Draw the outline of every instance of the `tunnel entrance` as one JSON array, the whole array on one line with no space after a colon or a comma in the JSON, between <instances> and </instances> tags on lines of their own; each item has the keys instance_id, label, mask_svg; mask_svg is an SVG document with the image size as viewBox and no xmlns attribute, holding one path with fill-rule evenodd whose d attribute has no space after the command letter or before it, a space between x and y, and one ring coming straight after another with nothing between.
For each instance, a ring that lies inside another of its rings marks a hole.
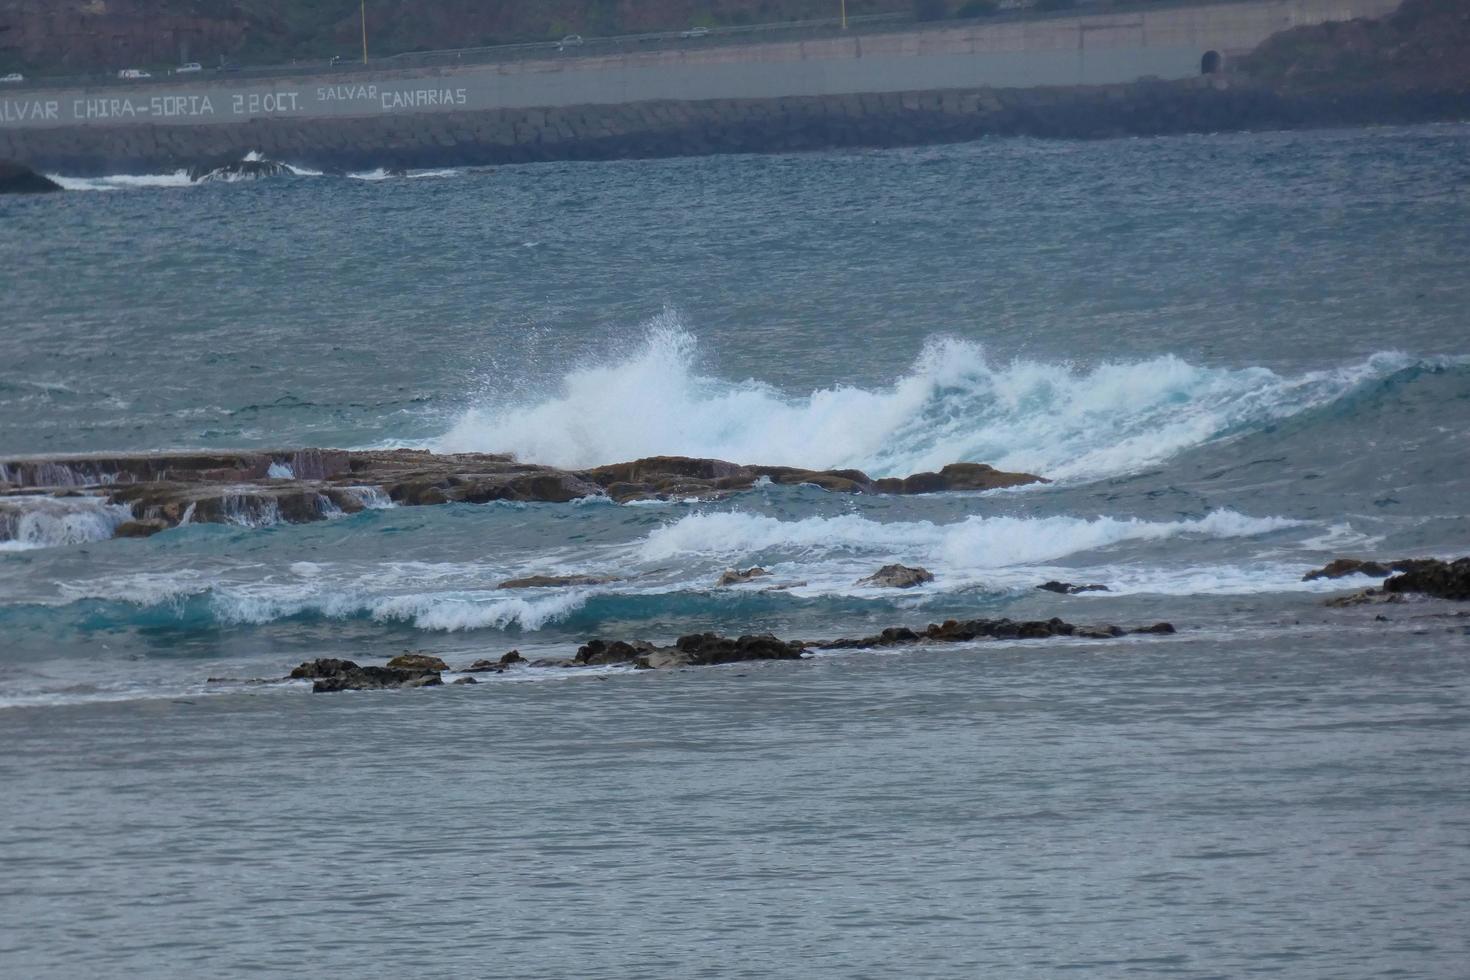
<instances>
[{"instance_id":1,"label":"tunnel entrance","mask_svg":"<svg viewBox=\"0 0 1470 980\"><path fill-rule=\"evenodd\" d=\"M1218 51L1210 50L1205 53L1201 60L1201 74L1209 75L1218 73L1221 70L1223 61L1222 57Z\"/></svg>"}]
</instances>

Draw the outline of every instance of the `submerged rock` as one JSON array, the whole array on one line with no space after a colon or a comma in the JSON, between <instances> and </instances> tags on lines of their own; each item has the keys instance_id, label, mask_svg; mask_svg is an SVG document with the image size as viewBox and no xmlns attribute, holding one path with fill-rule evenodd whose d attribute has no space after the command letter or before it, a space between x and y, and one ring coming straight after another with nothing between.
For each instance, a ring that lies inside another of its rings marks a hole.
<instances>
[{"instance_id":1,"label":"submerged rock","mask_svg":"<svg viewBox=\"0 0 1470 980\"><path fill-rule=\"evenodd\" d=\"M1044 621L1016 621L1003 618L994 620L948 620L941 624L931 624L921 632L905 628L889 628L876 635L858 639L848 638L813 644L820 649L857 649L929 642L968 642L979 639L1041 639L1055 637L1109 638L1132 634L1168 635L1176 632L1172 624L1162 622L1129 630L1110 625L1094 626L1078 626L1056 618Z\"/></svg>"},{"instance_id":2,"label":"submerged rock","mask_svg":"<svg viewBox=\"0 0 1470 980\"><path fill-rule=\"evenodd\" d=\"M121 538L144 538L168 529L170 526L168 522L160 519L145 519L121 522L114 530L114 537Z\"/></svg>"},{"instance_id":3,"label":"submerged rock","mask_svg":"<svg viewBox=\"0 0 1470 980\"><path fill-rule=\"evenodd\" d=\"M889 478L875 481L874 486L879 492L909 494L1000 489L1035 483L1051 482L1036 475L1000 471L986 464L974 463L956 463L945 466L938 473L928 472L915 474L903 479Z\"/></svg>"},{"instance_id":4,"label":"submerged rock","mask_svg":"<svg viewBox=\"0 0 1470 980\"><path fill-rule=\"evenodd\" d=\"M1324 605L1328 607L1339 608L1370 604L1391 603L1400 603L1404 601L1404 595L1389 593L1376 587L1344 595L1332 597L1324 601Z\"/></svg>"},{"instance_id":5,"label":"submerged rock","mask_svg":"<svg viewBox=\"0 0 1470 980\"><path fill-rule=\"evenodd\" d=\"M619 581L617 577L602 577L586 575L551 576L538 575L504 581L495 586L498 589L544 588L553 587L584 586L606 584Z\"/></svg>"},{"instance_id":6,"label":"submerged rock","mask_svg":"<svg viewBox=\"0 0 1470 980\"><path fill-rule=\"evenodd\" d=\"M1077 585L1053 580L1037 586L1036 588L1061 594L1074 595L1089 592L1110 592L1109 586L1098 584Z\"/></svg>"},{"instance_id":7,"label":"submerged rock","mask_svg":"<svg viewBox=\"0 0 1470 980\"><path fill-rule=\"evenodd\" d=\"M1307 572L1303 577L1303 581L1312 581L1320 579L1336 579L1357 574L1365 575L1376 578L1385 578L1396 572L1412 572L1434 564L1434 559L1401 559L1385 562L1347 558L1337 558L1322 568Z\"/></svg>"},{"instance_id":8,"label":"submerged rock","mask_svg":"<svg viewBox=\"0 0 1470 980\"><path fill-rule=\"evenodd\" d=\"M49 178L36 172L30 168L15 162L0 160L0 194L27 194L59 192L63 190L62 186Z\"/></svg>"},{"instance_id":9,"label":"submerged rock","mask_svg":"<svg viewBox=\"0 0 1470 980\"><path fill-rule=\"evenodd\" d=\"M731 569L722 573L717 582L717 586L722 587L748 583L756 578L769 576L769 572L761 567L757 566L745 570Z\"/></svg>"},{"instance_id":10,"label":"submerged rock","mask_svg":"<svg viewBox=\"0 0 1470 980\"><path fill-rule=\"evenodd\" d=\"M527 663L526 659L515 649L502 656L499 660L493 661L486 659L477 660L468 667L463 668L463 672L479 673L490 672L502 673L510 667L519 664Z\"/></svg>"},{"instance_id":11,"label":"submerged rock","mask_svg":"<svg viewBox=\"0 0 1470 980\"><path fill-rule=\"evenodd\" d=\"M1414 569L1388 579L1382 587L1389 594L1418 593L1439 598L1464 601L1470 599L1470 557L1463 557L1451 562L1435 560L1421 560Z\"/></svg>"},{"instance_id":12,"label":"submerged rock","mask_svg":"<svg viewBox=\"0 0 1470 980\"><path fill-rule=\"evenodd\" d=\"M899 564L891 564L882 567L874 574L860 580L854 584L905 589L934 581L934 575L922 567L910 567Z\"/></svg>"}]
</instances>

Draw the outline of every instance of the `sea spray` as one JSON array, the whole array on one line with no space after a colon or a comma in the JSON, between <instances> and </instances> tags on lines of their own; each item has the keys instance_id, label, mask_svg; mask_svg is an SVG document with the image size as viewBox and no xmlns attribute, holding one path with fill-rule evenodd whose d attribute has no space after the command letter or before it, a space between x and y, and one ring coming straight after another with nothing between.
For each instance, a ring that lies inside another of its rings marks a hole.
<instances>
[{"instance_id":1,"label":"sea spray","mask_svg":"<svg viewBox=\"0 0 1470 980\"><path fill-rule=\"evenodd\" d=\"M756 380L730 381L699 373L697 341L671 312L653 320L642 343L623 360L566 372L555 395L533 403L492 401L469 409L430 447L440 451L510 452L525 460L572 468L665 454L817 468L859 468L874 476L902 476L969 460L1075 482L1136 472L1202 443L1318 407L1421 362L1404 354L1383 353L1341 368L1284 376L1261 366L1227 369L1196 366L1174 355L1089 365L1028 360L993 363L979 343L932 337L908 372L883 389L835 386L794 398Z\"/></svg>"}]
</instances>

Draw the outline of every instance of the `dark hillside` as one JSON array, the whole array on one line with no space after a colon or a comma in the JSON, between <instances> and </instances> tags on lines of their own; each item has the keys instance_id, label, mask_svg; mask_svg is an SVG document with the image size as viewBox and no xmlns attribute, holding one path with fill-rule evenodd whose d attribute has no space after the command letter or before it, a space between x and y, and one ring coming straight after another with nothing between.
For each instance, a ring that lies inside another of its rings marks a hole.
<instances>
[{"instance_id":1,"label":"dark hillside","mask_svg":"<svg viewBox=\"0 0 1470 980\"><path fill-rule=\"evenodd\" d=\"M1358 89L1457 91L1470 87L1470 0L1407 0L1398 12L1379 20L1359 20L1291 29L1270 37L1251 54L1239 60L1235 67L1258 81L1283 89L1299 91Z\"/></svg>"}]
</instances>

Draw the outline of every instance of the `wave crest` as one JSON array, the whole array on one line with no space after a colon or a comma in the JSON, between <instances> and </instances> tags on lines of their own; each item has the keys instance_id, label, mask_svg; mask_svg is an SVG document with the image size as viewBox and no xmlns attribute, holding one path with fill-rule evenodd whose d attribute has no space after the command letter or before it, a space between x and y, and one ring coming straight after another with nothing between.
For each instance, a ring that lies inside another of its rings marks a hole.
<instances>
[{"instance_id":1,"label":"wave crest","mask_svg":"<svg viewBox=\"0 0 1470 980\"><path fill-rule=\"evenodd\" d=\"M1021 360L994 364L976 342L945 338L930 340L910 370L887 388L835 386L792 398L757 380L734 382L699 374L697 342L672 312L653 320L643 344L620 362L569 371L561 380L560 392L535 404L509 403L471 407L430 447L443 452L511 452L525 460L576 468L665 454L820 468L858 468L877 478L933 470L953 461L975 461L1070 481L1100 478L1138 471L1211 439L1307 411L1423 362L1392 351L1340 368L1286 377L1263 367L1224 369L1195 366L1174 355L1089 366Z\"/></svg>"}]
</instances>

